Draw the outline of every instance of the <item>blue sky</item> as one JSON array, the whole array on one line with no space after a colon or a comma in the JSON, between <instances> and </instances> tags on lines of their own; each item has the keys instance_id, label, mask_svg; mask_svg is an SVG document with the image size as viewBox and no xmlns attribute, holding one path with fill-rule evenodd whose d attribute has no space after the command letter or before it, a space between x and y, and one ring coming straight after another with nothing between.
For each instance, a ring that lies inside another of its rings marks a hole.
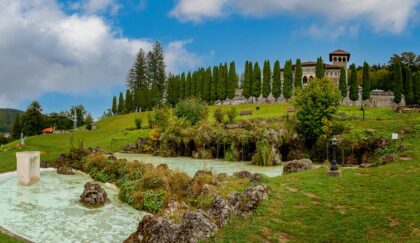
<instances>
[{"instance_id":1,"label":"blue sky","mask_svg":"<svg viewBox=\"0 0 420 243\"><path fill-rule=\"evenodd\" d=\"M410 50L420 54L419 0L386 1L374 0L341 0L329 1L331 6L325 6L324 0L212 0L153 0L66 0L60 1L52 0L27 1L23 0L0 0L1 7L0 12L0 21L5 28L0 27L0 35L7 37L0 39L0 50L3 55L0 59L0 81L3 88L0 92L0 107L12 107L23 109L34 99L40 101L46 113L68 109L71 105L82 104L97 118L109 107L113 96L124 89L124 78L138 48L150 49L153 41L159 40L165 48L169 71L176 73L202 66L214 65L220 62L235 60L238 71L242 71L244 60L262 61L266 59L275 60L279 59L282 64L288 59L316 60L318 56L328 57L328 53L336 49L344 49L352 54L351 61L360 64L364 61L371 63L386 63L392 54Z\"/></svg>"}]
</instances>

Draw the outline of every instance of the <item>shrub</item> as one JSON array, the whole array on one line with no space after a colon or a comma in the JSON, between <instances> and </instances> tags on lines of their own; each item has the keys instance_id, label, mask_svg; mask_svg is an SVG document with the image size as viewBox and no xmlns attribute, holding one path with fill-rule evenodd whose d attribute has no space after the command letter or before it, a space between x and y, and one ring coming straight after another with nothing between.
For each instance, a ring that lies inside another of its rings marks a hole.
<instances>
[{"instance_id":1,"label":"shrub","mask_svg":"<svg viewBox=\"0 0 420 243\"><path fill-rule=\"evenodd\" d=\"M161 191L160 191L149 190L145 191L143 199L143 207L146 211L154 213L154 212L158 212L162 207L164 203L164 193Z\"/></svg>"},{"instance_id":2,"label":"shrub","mask_svg":"<svg viewBox=\"0 0 420 243\"><path fill-rule=\"evenodd\" d=\"M193 125L194 125L204 117L206 117L207 110L205 105L202 103L193 98L179 102L177 105L175 109L175 116L179 118L184 118L189 121Z\"/></svg>"},{"instance_id":3,"label":"shrub","mask_svg":"<svg viewBox=\"0 0 420 243\"><path fill-rule=\"evenodd\" d=\"M221 123L223 123L224 119L224 113L219 106L214 112L214 117L216 121L216 122Z\"/></svg>"},{"instance_id":4,"label":"shrub","mask_svg":"<svg viewBox=\"0 0 420 243\"><path fill-rule=\"evenodd\" d=\"M227 116L230 123L232 123L236 118L238 114L238 113L235 107L233 107L230 109L231 110L227 112Z\"/></svg>"},{"instance_id":5,"label":"shrub","mask_svg":"<svg viewBox=\"0 0 420 243\"><path fill-rule=\"evenodd\" d=\"M138 117L136 118L135 119L135 125L137 129L141 129L142 123L142 119Z\"/></svg>"},{"instance_id":6,"label":"shrub","mask_svg":"<svg viewBox=\"0 0 420 243\"><path fill-rule=\"evenodd\" d=\"M153 112L149 112L148 115L148 120L149 128L154 128L156 126L156 122L155 118L152 113Z\"/></svg>"}]
</instances>

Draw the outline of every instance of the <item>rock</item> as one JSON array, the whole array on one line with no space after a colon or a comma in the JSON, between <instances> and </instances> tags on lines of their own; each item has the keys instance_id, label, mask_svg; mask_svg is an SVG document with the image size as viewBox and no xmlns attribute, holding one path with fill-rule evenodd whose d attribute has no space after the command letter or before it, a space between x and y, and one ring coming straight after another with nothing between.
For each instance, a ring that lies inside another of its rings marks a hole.
<instances>
[{"instance_id":1,"label":"rock","mask_svg":"<svg viewBox=\"0 0 420 243\"><path fill-rule=\"evenodd\" d=\"M117 160L117 159L114 155L110 155L109 157L108 155L108 160L112 160L113 161Z\"/></svg>"},{"instance_id":2,"label":"rock","mask_svg":"<svg viewBox=\"0 0 420 243\"><path fill-rule=\"evenodd\" d=\"M169 169L168 165L166 164L159 164L156 168L157 170L168 171Z\"/></svg>"},{"instance_id":3,"label":"rock","mask_svg":"<svg viewBox=\"0 0 420 243\"><path fill-rule=\"evenodd\" d=\"M403 145L401 145L398 147L398 151L403 152L403 151L407 151L407 150L411 149L411 147Z\"/></svg>"},{"instance_id":4,"label":"rock","mask_svg":"<svg viewBox=\"0 0 420 243\"><path fill-rule=\"evenodd\" d=\"M243 171L236 172L235 171L233 175L239 178L247 178L251 182L259 181L261 178L261 174L257 173L252 173L246 170L241 170Z\"/></svg>"},{"instance_id":5,"label":"rock","mask_svg":"<svg viewBox=\"0 0 420 243\"><path fill-rule=\"evenodd\" d=\"M189 209L189 206L184 202L178 202L174 200L169 200L168 204L163 213L163 215L170 217L179 215L183 215L182 214L181 212L185 212L184 211Z\"/></svg>"},{"instance_id":6,"label":"rock","mask_svg":"<svg viewBox=\"0 0 420 243\"><path fill-rule=\"evenodd\" d=\"M201 241L212 236L216 232L217 227L210 219L201 209L197 211L187 211L185 212L179 229L177 242L188 242L192 243Z\"/></svg>"},{"instance_id":7,"label":"rock","mask_svg":"<svg viewBox=\"0 0 420 243\"><path fill-rule=\"evenodd\" d=\"M224 225L229 219L232 214L233 210L232 206L229 203L229 202L224 199L219 195L214 198L212 203L210 207L209 213L215 220L217 226L220 227Z\"/></svg>"},{"instance_id":8,"label":"rock","mask_svg":"<svg viewBox=\"0 0 420 243\"><path fill-rule=\"evenodd\" d=\"M394 154L387 154L383 156L380 159L380 164L382 164L382 165L397 161L400 158Z\"/></svg>"},{"instance_id":9,"label":"rock","mask_svg":"<svg viewBox=\"0 0 420 243\"><path fill-rule=\"evenodd\" d=\"M287 162L286 163L283 169L283 172L284 174L297 172L307 170L312 168L312 161L309 159L302 159L298 160L295 160Z\"/></svg>"},{"instance_id":10,"label":"rock","mask_svg":"<svg viewBox=\"0 0 420 243\"><path fill-rule=\"evenodd\" d=\"M212 193L212 189L209 184L204 184L202 187L202 189L201 194L204 195L210 195Z\"/></svg>"},{"instance_id":11,"label":"rock","mask_svg":"<svg viewBox=\"0 0 420 243\"><path fill-rule=\"evenodd\" d=\"M83 192L80 196L80 201L84 206L89 207L99 207L104 205L108 200L107 194L106 192L98 183L94 182L87 182L84 187L84 191Z\"/></svg>"},{"instance_id":12,"label":"rock","mask_svg":"<svg viewBox=\"0 0 420 243\"><path fill-rule=\"evenodd\" d=\"M372 134L376 131L375 130L370 128L369 127L366 131L367 133Z\"/></svg>"},{"instance_id":13,"label":"rock","mask_svg":"<svg viewBox=\"0 0 420 243\"><path fill-rule=\"evenodd\" d=\"M269 194L269 190L266 184L261 184L253 187L249 187L242 193L233 193L229 195L228 199L230 204L233 208L235 214L239 216L251 214L259 205L262 201L268 199Z\"/></svg>"},{"instance_id":14,"label":"rock","mask_svg":"<svg viewBox=\"0 0 420 243\"><path fill-rule=\"evenodd\" d=\"M370 168L376 166L372 163L363 163L358 166L361 168Z\"/></svg>"},{"instance_id":15,"label":"rock","mask_svg":"<svg viewBox=\"0 0 420 243\"><path fill-rule=\"evenodd\" d=\"M72 167L63 165L64 166L61 166L57 167L57 172L58 174L69 175L74 175L74 171L73 171Z\"/></svg>"}]
</instances>

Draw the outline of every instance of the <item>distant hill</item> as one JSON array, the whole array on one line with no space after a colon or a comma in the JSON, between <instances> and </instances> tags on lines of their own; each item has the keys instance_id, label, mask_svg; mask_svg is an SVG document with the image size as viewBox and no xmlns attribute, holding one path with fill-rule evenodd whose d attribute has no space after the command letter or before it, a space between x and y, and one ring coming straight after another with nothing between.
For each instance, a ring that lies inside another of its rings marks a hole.
<instances>
[{"instance_id":1,"label":"distant hill","mask_svg":"<svg viewBox=\"0 0 420 243\"><path fill-rule=\"evenodd\" d=\"M0 108L0 132L9 132L12 126L14 120L17 115L23 113L23 111L17 110L16 109Z\"/></svg>"}]
</instances>

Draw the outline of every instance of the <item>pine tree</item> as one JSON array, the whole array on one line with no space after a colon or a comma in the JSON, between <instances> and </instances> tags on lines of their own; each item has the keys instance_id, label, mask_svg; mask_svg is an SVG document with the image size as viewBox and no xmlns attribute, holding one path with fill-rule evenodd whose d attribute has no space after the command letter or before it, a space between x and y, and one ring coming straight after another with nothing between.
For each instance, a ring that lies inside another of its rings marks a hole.
<instances>
[{"instance_id":1,"label":"pine tree","mask_svg":"<svg viewBox=\"0 0 420 243\"><path fill-rule=\"evenodd\" d=\"M211 94L212 102L216 102L218 99L218 76L219 71L217 66L214 66L213 69L212 85Z\"/></svg>"},{"instance_id":2,"label":"pine tree","mask_svg":"<svg viewBox=\"0 0 420 243\"><path fill-rule=\"evenodd\" d=\"M323 78L325 74L323 61L321 56L317 59L316 68L316 77L319 78Z\"/></svg>"},{"instance_id":3,"label":"pine tree","mask_svg":"<svg viewBox=\"0 0 420 243\"><path fill-rule=\"evenodd\" d=\"M117 99L115 95L113 98L112 107L112 109L111 110L114 115L117 113Z\"/></svg>"},{"instance_id":4,"label":"pine tree","mask_svg":"<svg viewBox=\"0 0 420 243\"><path fill-rule=\"evenodd\" d=\"M269 60L265 60L267 61L264 61L263 72L263 78L262 91L262 95L267 101L267 99L271 92L271 69Z\"/></svg>"},{"instance_id":5,"label":"pine tree","mask_svg":"<svg viewBox=\"0 0 420 243\"><path fill-rule=\"evenodd\" d=\"M298 59L296 61L295 67L294 84L294 88L297 89L302 88L302 66L301 61L302 60Z\"/></svg>"},{"instance_id":6,"label":"pine tree","mask_svg":"<svg viewBox=\"0 0 420 243\"><path fill-rule=\"evenodd\" d=\"M406 104L411 104L414 102L413 89L412 74L410 68L406 67L404 67L404 73L403 88L403 92L405 99Z\"/></svg>"},{"instance_id":7,"label":"pine tree","mask_svg":"<svg viewBox=\"0 0 420 243\"><path fill-rule=\"evenodd\" d=\"M188 72L186 80L185 93L185 97L188 98L192 96L192 79L191 72Z\"/></svg>"},{"instance_id":8,"label":"pine tree","mask_svg":"<svg viewBox=\"0 0 420 243\"><path fill-rule=\"evenodd\" d=\"M367 62L364 62L363 69L362 86L363 90L362 95L362 99L365 100L369 99L370 97L370 92L371 90L370 85L369 70L369 66Z\"/></svg>"},{"instance_id":9,"label":"pine tree","mask_svg":"<svg viewBox=\"0 0 420 243\"><path fill-rule=\"evenodd\" d=\"M153 49L153 55L152 55L154 59L154 82L156 89L156 103L160 103L163 97L165 85L166 76L165 69L166 65L165 67L163 48L162 46L159 42L155 42Z\"/></svg>"},{"instance_id":10,"label":"pine tree","mask_svg":"<svg viewBox=\"0 0 420 243\"><path fill-rule=\"evenodd\" d=\"M339 87L341 93L342 99L346 98L347 96L347 85L346 76L346 72L344 67L341 67L340 70Z\"/></svg>"},{"instance_id":11,"label":"pine tree","mask_svg":"<svg viewBox=\"0 0 420 243\"><path fill-rule=\"evenodd\" d=\"M128 89L132 90L136 89L137 84L136 81L136 71L135 67L136 63L134 63L134 64L130 69L127 75L126 80L126 85Z\"/></svg>"},{"instance_id":12,"label":"pine tree","mask_svg":"<svg viewBox=\"0 0 420 243\"><path fill-rule=\"evenodd\" d=\"M127 89L126 92L125 104L124 109L125 113L128 113L132 111L132 100L131 93L129 89Z\"/></svg>"},{"instance_id":13,"label":"pine tree","mask_svg":"<svg viewBox=\"0 0 420 243\"><path fill-rule=\"evenodd\" d=\"M293 91L293 77L292 62L293 61L290 60L286 61L284 68L283 76L284 80L283 90L283 94L286 99L287 100L292 97Z\"/></svg>"},{"instance_id":14,"label":"pine tree","mask_svg":"<svg viewBox=\"0 0 420 243\"><path fill-rule=\"evenodd\" d=\"M401 64L398 60L395 64L393 76L394 80L394 100L398 105L401 101L403 89L402 70Z\"/></svg>"},{"instance_id":15,"label":"pine tree","mask_svg":"<svg viewBox=\"0 0 420 243\"><path fill-rule=\"evenodd\" d=\"M138 89L145 86L147 83L147 61L145 55L144 49L140 49L137 55L136 60L127 78L128 87L131 91L133 93Z\"/></svg>"},{"instance_id":16,"label":"pine tree","mask_svg":"<svg viewBox=\"0 0 420 243\"><path fill-rule=\"evenodd\" d=\"M123 94L124 93L120 92L118 106L118 110L117 110L120 115L124 110L124 106L125 107Z\"/></svg>"},{"instance_id":17,"label":"pine tree","mask_svg":"<svg viewBox=\"0 0 420 243\"><path fill-rule=\"evenodd\" d=\"M261 71L257 61L256 63L255 61L254 68L252 74L252 95L257 101L261 94Z\"/></svg>"},{"instance_id":18,"label":"pine tree","mask_svg":"<svg viewBox=\"0 0 420 243\"><path fill-rule=\"evenodd\" d=\"M148 87L144 87L140 89L139 90L139 99L138 103L139 105L139 109L142 111L147 111L149 108L149 89Z\"/></svg>"},{"instance_id":19,"label":"pine tree","mask_svg":"<svg viewBox=\"0 0 420 243\"><path fill-rule=\"evenodd\" d=\"M251 85L252 75L252 70L251 71L250 68L251 65L251 70L252 68L252 63L248 61L246 61L245 66L244 76L243 83L243 95L247 100L250 96L251 98L251 89L252 83Z\"/></svg>"},{"instance_id":20,"label":"pine tree","mask_svg":"<svg viewBox=\"0 0 420 243\"><path fill-rule=\"evenodd\" d=\"M277 100L280 97L281 93L281 71L280 62L277 60L274 65L273 71L272 90L273 97Z\"/></svg>"},{"instance_id":21,"label":"pine tree","mask_svg":"<svg viewBox=\"0 0 420 243\"><path fill-rule=\"evenodd\" d=\"M350 71L351 73L349 83L350 88L349 95L350 100L352 100L354 106L354 102L358 100L359 98L358 86L357 81L357 72L355 64L352 64L350 67Z\"/></svg>"},{"instance_id":22,"label":"pine tree","mask_svg":"<svg viewBox=\"0 0 420 243\"><path fill-rule=\"evenodd\" d=\"M180 79L180 97L181 99L185 99L186 97L186 82L185 73L182 73Z\"/></svg>"},{"instance_id":23,"label":"pine tree","mask_svg":"<svg viewBox=\"0 0 420 243\"><path fill-rule=\"evenodd\" d=\"M235 91L238 86L238 79L236 71L235 63L233 60L230 64L229 71L229 88L227 94L228 92L228 97L229 99L233 99L235 96Z\"/></svg>"}]
</instances>

